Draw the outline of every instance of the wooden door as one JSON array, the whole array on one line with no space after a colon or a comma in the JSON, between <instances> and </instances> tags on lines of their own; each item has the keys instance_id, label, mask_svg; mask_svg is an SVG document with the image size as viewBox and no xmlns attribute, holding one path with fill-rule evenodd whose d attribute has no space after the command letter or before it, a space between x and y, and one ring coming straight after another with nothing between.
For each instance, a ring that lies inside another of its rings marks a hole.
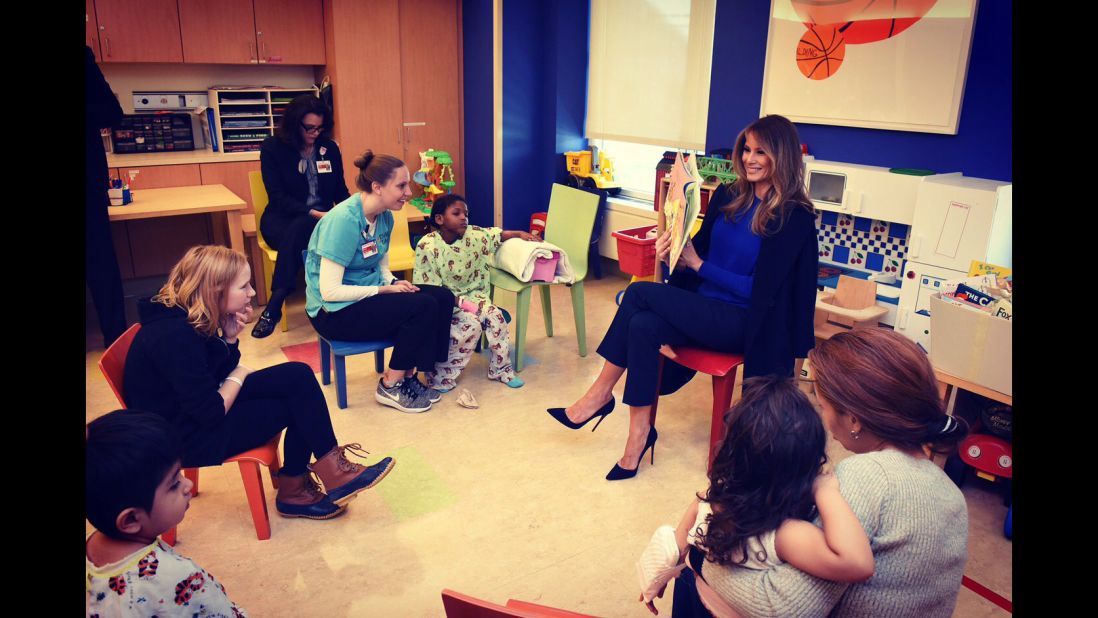
<instances>
[{"instance_id":1,"label":"wooden door","mask_svg":"<svg viewBox=\"0 0 1098 618\"><path fill-rule=\"evenodd\" d=\"M213 63L254 64L258 62L258 56L252 0L182 0L179 4L183 52L183 61L189 63Z\"/></svg>"},{"instance_id":2,"label":"wooden door","mask_svg":"<svg viewBox=\"0 0 1098 618\"><path fill-rule=\"evenodd\" d=\"M311 65L321 65L325 63L324 20L321 0L254 0L255 27L260 53L260 63ZM372 37L375 33L369 22L356 24L363 38Z\"/></svg>"},{"instance_id":3,"label":"wooden door","mask_svg":"<svg viewBox=\"0 0 1098 618\"><path fill-rule=\"evenodd\" d=\"M103 62L149 62L178 63L183 61L179 16L176 0L96 0L96 9Z\"/></svg>"},{"instance_id":4,"label":"wooden door","mask_svg":"<svg viewBox=\"0 0 1098 618\"><path fill-rule=\"evenodd\" d=\"M190 215L126 221L133 266L133 277L159 276L168 273L173 266L191 246L212 243L212 237L208 215ZM129 169L141 170L135 181L135 199L140 200L140 191L144 189L197 185L201 184L200 165L194 164L128 168L119 169L121 179L128 179Z\"/></svg>"},{"instance_id":5,"label":"wooden door","mask_svg":"<svg viewBox=\"0 0 1098 618\"><path fill-rule=\"evenodd\" d=\"M86 45L92 49L97 62L101 60L101 54L96 14L93 0L86 0Z\"/></svg>"},{"instance_id":6,"label":"wooden door","mask_svg":"<svg viewBox=\"0 0 1098 618\"><path fill-rule=\"evenodd\" d=\"M366 2L355 0L325 0L324 12L327 52L326 72L332 79L334 99L334 133L343 154L345 179L353 192L357 170L352 162L368 148L379 154L389 154L400 157L403 153L401 130L401 54L398 0L373 0ZM370 24L368 36L363 30L365 24Z\"/></svg>"},{"instance_id":7,"label":"wooden door","mask_svg":"<svg viewBox=\"0 0 1098 618\"><path fill-rule=\"evenodd\" d=\"M420 166L419 152L431 149L448 151L454 161L454 192L464 193L463 171L464 165L461 139L462 111L460 28L458 3L448 0L400 0L402 123L416 126L404 126L403 158L413 172Z\"/></svg>"}]
</instances>

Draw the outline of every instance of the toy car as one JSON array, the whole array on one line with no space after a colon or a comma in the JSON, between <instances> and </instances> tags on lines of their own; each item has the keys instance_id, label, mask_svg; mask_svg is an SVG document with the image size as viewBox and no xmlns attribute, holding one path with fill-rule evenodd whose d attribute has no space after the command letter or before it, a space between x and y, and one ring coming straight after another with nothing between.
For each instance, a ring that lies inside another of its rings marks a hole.
<instances>
[{"instance_id":1,"label":"toy car","mask_svg":"<svg viewBox=\"0 0 1098 618\"><path fill-rule=\"evenodd\" d=\"M613 196L620 192L621 185L614 181L613 164L596 146L591 146L591 150L565 152L566 164L567 169L570 174L569 185L578 188L596 188L606 190Z\"/></svg>"}]
</instances>

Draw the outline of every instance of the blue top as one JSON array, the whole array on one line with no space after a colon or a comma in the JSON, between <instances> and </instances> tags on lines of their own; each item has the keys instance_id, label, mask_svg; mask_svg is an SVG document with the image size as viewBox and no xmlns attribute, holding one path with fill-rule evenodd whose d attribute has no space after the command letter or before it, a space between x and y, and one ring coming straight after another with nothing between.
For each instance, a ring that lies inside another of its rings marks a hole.
<instances>
[{"instance_id":1,"label":"blue top","mask_svg":"<svg viewBox=\"0 0 1098 618\"><path fill-rule=\"evenodd\" d=\"M751 207L736 220L730 221L718 210L710 210L707 215L719 217L712 229L708 256L697 273L703 280L697 291L704 296L724 301L746 309L749 303L761 239L751 231L751 223L761 199L755 197Z\"/></svg>"},{"instance_id":2,"label":"blue top","mask_svg":"<svg viewBox=\"0 0 1098 618\"><path fill-rule=\"evenodd\" d=\"M319 289L319 275L321 258L327 258L343 266L345 270L342 281L343 285L368 286L379 286L383 284L380 268L381 261L388 251L391 233L394 225L394 217L390 211L384 210L376 216L374 233L370 234L368 225L363 212L361 193L356 193L332 208L330 212L318 221L309 241L305 262L307 303L306 312L311 317L315 317L321 308L331 313L350 305L357 301L326 302L322 300Z\"/></svg>"}]
</instances>

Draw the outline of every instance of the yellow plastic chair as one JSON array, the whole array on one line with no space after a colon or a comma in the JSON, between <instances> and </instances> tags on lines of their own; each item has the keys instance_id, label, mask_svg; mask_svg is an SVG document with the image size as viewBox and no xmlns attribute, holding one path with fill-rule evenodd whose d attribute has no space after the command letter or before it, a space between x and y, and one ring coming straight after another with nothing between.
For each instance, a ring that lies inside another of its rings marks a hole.
<instances>
[{"instance_id":1,"label":"yellow plastic chair","mask_svg":"<svg viewBox=\"0 0 1098 618\"><path fill-rule=\"evenodd\" d=\"M256 225L257 239L263 258L264 284L268 292L268 299L273 291L272 283L274 264L277 258L277 252L268 245L263 236L260 225L260 220L269 200L260 171L252 171L248 173L251 197ZM283 310L280 325L283 332L288 331L287 311Z\"/></svg>"},{"instance_id":2,"label":"yellow plastic chair","mask_svg":"<svg viewBox=\"0 0 1098 618\"><path fill-rule=\"evenodd\" d=\"M409 271L403 277L411 281L411 272L414 268L415 262L415 251L411 246L408 220L407 215L403 210L393 211L394 225L391 235L388 255L389 259L389 268L391 272Z\"/></svg>"},{"instance_id":3,"label":"yellow plastic chair","mask_svg":"<svg viewBox=\"0 0 1098 618\"><path fill-rule=\"evenodd\" d=\"M570 287L580 357L587 355L583 282L588 269L587 259L590 240L600 199L600 195L554 183L552 188L544 240L561 248L567 254L576 279ZM532 287L537 286L540 292L546 336L553 337L551 300L549 282L523 282L504 271L492 267L490 279L494 300L496 291L502 289L516 293L515 338L516 357L514 366L516 373L523 369L526 331Z\"/></svg>"}]
</instances>

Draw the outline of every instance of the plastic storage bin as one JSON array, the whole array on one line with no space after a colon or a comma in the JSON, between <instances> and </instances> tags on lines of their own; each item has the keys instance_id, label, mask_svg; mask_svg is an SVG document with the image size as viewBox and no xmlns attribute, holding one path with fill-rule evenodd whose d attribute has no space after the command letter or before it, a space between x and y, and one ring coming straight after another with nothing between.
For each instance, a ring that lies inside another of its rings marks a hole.
<instances>
[{"instance_id":1,"label":"plastic storage bin","mask_svg":"<svg viewBox=\"0 0 1098 618\"><path fill-rule=\"evenodd\" d=\"M560 253L556 251L552 251L553 258L536 258L531 281L535 281L552 282L555 278L556 267L560 258Z\"/></svg>"},{"instance_id":2,"label":"plastic storage bin","mask_svg":"<svg viewBox=\"0 0 1098 618\"><path fill-rule=\"evenodd\" d=\"M655 271L655 237L647 238L646 236L649 231L655 229L655 225L613 231L611 235L617 239L617 244L619 267L622 272L638 277L647 277L653 275Z\"/></svg>"}]
</instances>

